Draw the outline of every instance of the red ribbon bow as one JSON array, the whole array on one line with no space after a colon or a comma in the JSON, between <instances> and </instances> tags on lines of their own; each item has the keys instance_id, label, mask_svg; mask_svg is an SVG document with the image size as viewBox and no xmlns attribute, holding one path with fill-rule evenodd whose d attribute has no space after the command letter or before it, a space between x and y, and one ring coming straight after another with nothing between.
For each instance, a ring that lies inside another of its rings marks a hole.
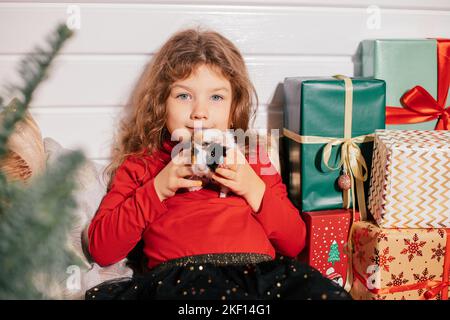
<instances>
[{"instance_id":1,"label":"red ribbon bow","mask_svg":"<svg viewBox=\"0 0 450 320\"><path fill-rule=\"evenodd\" d=\"M450 107L445 106L448 94L450 82L450 39L437 39L438 71L438 97L436 101L431 94L421 86L416 86L404 94L401 99L402 104L405 108L390 107L386 107L386 124L406 124L423 122L438 119L435 130L450 130Z\"/></svg>"}]
</instances>

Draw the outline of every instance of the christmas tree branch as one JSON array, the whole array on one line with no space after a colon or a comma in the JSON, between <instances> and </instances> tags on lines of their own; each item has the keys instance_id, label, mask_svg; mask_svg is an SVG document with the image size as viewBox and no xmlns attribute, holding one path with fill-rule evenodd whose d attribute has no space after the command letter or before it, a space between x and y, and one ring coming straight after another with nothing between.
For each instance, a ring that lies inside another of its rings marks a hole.
<instances>
[{"instance_id":1,"label":"christmas tree branch","mask_svg":"<svg viewBox=\"0 0 450 320\"><path fill-rule=\"evenodd\" d=\"M65 272L68 265L81 263L67 248L69 230L73 220L73 210L77 205L72 191L76 186L73 176L84 160L84 156L79 150L62 155L54 166L49 166L41 176L33 176L31 184L26 187L20 183L7 182L5 174L0 172L0 299L25 299L48 298L43 291L56 280L60 282L67 276ZM37 87L47 77L50 66L65 42L73 33L64 25L60 25L48 42L50 49L46 52L39 48L21 63L19 72L24 82L21 86L8 86L8 96L17 96L7 107L3 107L3 99L0 98L3 119L0 131L0 158L8 154L7 142L17 123L23 119ZM36 278L41 279L40 288L36 285Z\"/></svg>"},{"instance_id":2,"label":"christmas tree branch","mask_svg":"<svg viewBox=\"0 0 450 320\"><path fill-rule=\"evenodd\" d=\"M38 47L31 53L20 63L19 72L24 82L22 85L7 85L6 88L8 96L17 96L7 107L3 107L3 98L0 96L0 105L5 109L3 113L2 129L0 132L0 159L6 155L7 151L6 145L8 138L12 133L17 122L24 118L24 115L32 99L33 94L37 87L48 75L48 71L51 64L62 48L66 40L71 37L73 33L65 24L60 24L55 33L50 36L47 41L49 48L49 53ZM21 97L17 97L20 93Z\"/></svg>"}]
</instances>

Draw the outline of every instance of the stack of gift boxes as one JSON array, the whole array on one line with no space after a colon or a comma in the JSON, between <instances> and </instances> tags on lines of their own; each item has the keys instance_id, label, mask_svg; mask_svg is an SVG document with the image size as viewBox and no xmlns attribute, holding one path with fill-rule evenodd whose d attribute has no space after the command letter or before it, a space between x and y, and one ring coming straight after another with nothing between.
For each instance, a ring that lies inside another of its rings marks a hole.
<instances>
[{"instance_id":1,"label":"stack of gift boxes","mask_svg":"<svg viewBox=\"0 0 450 320\"><path fill-rule=\"evenodd\" d=\"M300 210L308 229L307 246L299 257L348 290L355 299L448 299L450 263L450 108L446 106L450 80L450 40L437 39L409 40L388 40L362 41L362 78L339 76L331 78L286 78L284 83L285 99L284 122L285 177L290 199Z\"/></svg>"}]
</instances>

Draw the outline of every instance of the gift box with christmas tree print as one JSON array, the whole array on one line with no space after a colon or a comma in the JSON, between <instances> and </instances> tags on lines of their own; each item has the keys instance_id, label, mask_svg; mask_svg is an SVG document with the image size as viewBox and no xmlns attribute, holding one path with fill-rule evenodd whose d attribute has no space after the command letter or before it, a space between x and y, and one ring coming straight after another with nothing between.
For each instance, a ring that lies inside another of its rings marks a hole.
<instances>
[{"instance_id":1,"label":"gift box with christmas tree print","mask_svg":"<svg viewBox=\"0 0 450 320\"><path fill-rule=\"evenodd\" d=\"M377 130L375 136L375 147L368 208L378 225L384 228L450 228L450 131L440 130L419 131L415 130Z\"/></svg>"},{"instance_id":2,"label":"gift box with christmas tree print","mask_svg":"<svg viewBox=\"0 0 450 320\"><path fill-rule=\"evenodd\" d=\"M381 229L371 222L362 221L353 223L351 242L353 284L350 293L354 299L371 300L401 300L448 299L450 252L449 229L438 228L434 229Z\"/></svg>"},{"instance_id":3,"label":"gift box with christmas tree print","mask_svg":"<svg viewBox=\"0 0 450 320\"><path fill-rule=\"evenodd\" d=\"M352 211L347 209L339 209L335 210L330 210L311 212L302 212L302 218L304 219L307 229L306 245L298 259L306 263L318 270L325 276L342 286L346 284L347 276L348 256L346 250L350 227L353 220Z\"/></svg>"},{"instance_id":4,"label":"gift box with christmas tree print","mask_svg":"<svg viewBox=\"0 0 450 320\"><path fill-rule=\"evenodd\" d=\"M413 129L422 130L441 129L450 130L450 108L447 99L449 92L450 76L450 39L378 39L363 41L361 46L362 76L386 80L386 121L388 129Z\"/></svg>"},{"instance_id":5,"label":"gift box with christmas tree print","mask_svg":"<svg viewBox=\"0 0 450 320\"><path fill-rule=\"evenodd\" d=\"M348 208L350 202L354 202L347 193L352 179L355 186L352 192L365 201L370 181L363 181L364 172L368 178L371 164L373 143L369 135L374 133L375 129L385 128L385 81L375 79L338 77L340 78L286 78L284 82L285 99L284 116L284 146L286 163L284 167L288 172L285 176L290 200L302 211L315 211ZM352 178L338 181L340 176ZM350 171L359 175L359 179L355 176ZM357 188L365 190L357 193ZM352 168L347 167L350 162ZM342 192L342 185L346 191Z\"/></svg>"}]
</instances>

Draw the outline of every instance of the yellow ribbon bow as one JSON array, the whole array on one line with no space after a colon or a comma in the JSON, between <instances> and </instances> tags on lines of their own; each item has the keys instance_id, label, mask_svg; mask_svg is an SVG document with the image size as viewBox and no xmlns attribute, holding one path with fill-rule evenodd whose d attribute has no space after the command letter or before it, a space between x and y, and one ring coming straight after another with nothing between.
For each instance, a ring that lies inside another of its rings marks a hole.
<instances>
[{"instance_id":1,"label":"yellow ribbon bow","mask_svg":"<svg viewBox=\"0 0 450 320\"><path fill-rule=\"evenodd\" d=\"M343 206L348 209L350 205L352 201L353 217L355 216L355 194L354 190L356 185L358 204L361 220L366 220L367 215L364 191L364 182L368 177L368 169L365 160L357 143L369 142L374 140L373 134L359 136L351 138L352 120L353 94L353 87L351 79L342 75L336 75L335 78L344 80L345 84L345 99L344 138L309 136L301 136L283 127L283 135L294 141L304 144L319 144L326 143L323 152L323 161L326 167L332 170L336 170L343 168L344 173L348 173L351 181L351 188L343 191ZM332 147L341 145L341 152L340 161L336 167L332 167L329 163Z\"/></svg>"}]
</instances>

